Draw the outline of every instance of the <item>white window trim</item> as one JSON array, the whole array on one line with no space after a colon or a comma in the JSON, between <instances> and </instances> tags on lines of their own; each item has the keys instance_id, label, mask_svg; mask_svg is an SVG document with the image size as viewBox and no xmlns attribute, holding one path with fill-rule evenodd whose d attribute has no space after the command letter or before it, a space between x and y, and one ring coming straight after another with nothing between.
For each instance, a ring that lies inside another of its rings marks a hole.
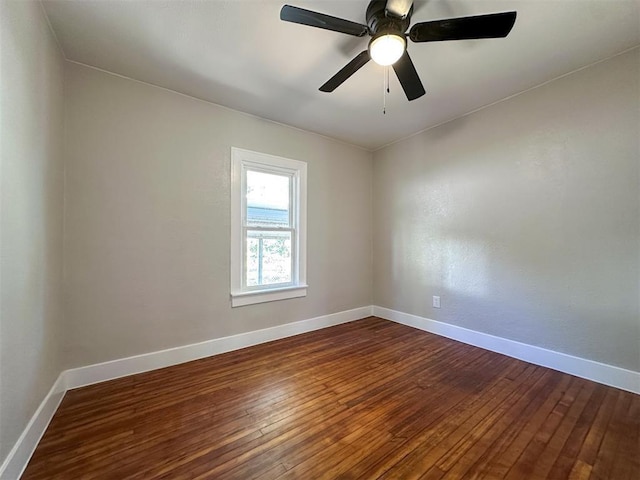
<instances>
[{"instance_id":1,"label":"white window trim","mask_svg":"<svg viewBox=\"0 0 640 480\"><path fill-rule=\"evenodd\" d=\"M231 152L231 302L233 307L306 296L308 286L306 282L306 258L307 164L300 161L232 147ZM291 283L264 288L243 288L244 262L244 241L243 236L245 204L243 177L243 171L247 166L274 172L278 170L291 175L293 183L292 194L297 197L296 208L292 213L297 223L297 233L292 250L297 257L294 261Z\"/></svg>"}]
</instances>

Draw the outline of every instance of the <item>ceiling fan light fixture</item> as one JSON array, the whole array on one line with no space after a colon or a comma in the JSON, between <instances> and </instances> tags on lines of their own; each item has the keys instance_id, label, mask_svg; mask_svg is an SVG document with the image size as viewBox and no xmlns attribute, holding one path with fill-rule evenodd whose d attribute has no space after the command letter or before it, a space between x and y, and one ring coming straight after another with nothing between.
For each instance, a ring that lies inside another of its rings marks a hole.
<instances>
[{"instance_id":1,"label":"ceiling fan light fixture","mask_svg":"<svg viewBox=\"0 0 640 480\"><path fill-rule=\"evenodd\" d=\"M369 53L372 59L381 66L385 66L392 65L401 58L406 48L406 41L405 36L393 33L384 33L373 38L370 43L369 48Z\"/></svg>"},{"instance_id":2,"label":"ceiling fan light fixture","mask_svg":"<svg viewBox=\"0 0 640 480\"><path fill-rule=\"evenodd\" d=\"M407 36L416 43L493 38L503 38L508 35L515 23L517 12L513 11L463 17L450 18L416 23L411 26L411 18L414 8L414 0L370 0L365 13L366 25L341 18L285 4L280 11L280 19L284 21L361 37L368 34L372 36L367 49L362 51L319 88L323 92L332 92L372 59L381 66L392 66L409 102L425 95L425 89L407 50ZM388 81L388 68L385 77Z\"/></svg>"}]
</instances>

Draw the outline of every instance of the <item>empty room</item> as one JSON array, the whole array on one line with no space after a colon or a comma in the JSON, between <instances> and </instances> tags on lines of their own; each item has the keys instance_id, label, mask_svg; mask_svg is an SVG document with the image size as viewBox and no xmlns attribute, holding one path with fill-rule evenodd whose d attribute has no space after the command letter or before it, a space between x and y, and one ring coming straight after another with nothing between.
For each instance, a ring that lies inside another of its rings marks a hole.
<instances>
[{"instance_id":1,"label":"empty room","mask_svg":"<svg viewBox=\"0 0 640 480\"><path fill-rule=\"evenodd\" d=\"M304 479L640 479L640 3L636 0L0 0L0 479Z\"/></svg>"}]
</instances>

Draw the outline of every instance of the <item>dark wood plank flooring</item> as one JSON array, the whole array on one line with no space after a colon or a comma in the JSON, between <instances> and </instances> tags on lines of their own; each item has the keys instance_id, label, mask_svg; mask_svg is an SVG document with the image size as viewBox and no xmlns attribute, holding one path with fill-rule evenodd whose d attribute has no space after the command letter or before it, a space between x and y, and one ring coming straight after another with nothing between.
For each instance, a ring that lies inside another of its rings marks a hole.
<instances>
[{"instance_id":1,"label":"dark wood plank flooring","mask_svg":"<svg viewBox=\"0 0 640 480\"><path fill-rule=\"evenodd\" d=\"M68 391L22 479L364 479L640 479L640 396L567 375L373 317L362 320L164 369Z\"/></svg>"}]
</instances>

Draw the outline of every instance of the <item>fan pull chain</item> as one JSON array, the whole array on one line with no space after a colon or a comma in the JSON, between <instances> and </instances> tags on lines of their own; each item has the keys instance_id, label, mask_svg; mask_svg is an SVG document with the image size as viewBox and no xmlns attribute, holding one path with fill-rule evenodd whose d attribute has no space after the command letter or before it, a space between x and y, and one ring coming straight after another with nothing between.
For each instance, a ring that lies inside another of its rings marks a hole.
<instances>
[{"instance_id":1,"label":"fan pull chain","mask_svg":"<svg viewBox=\"0 0 640 480\"><path fill-rule=\"evenodd\" d=\"M386 68L388 67L384 67L383 74L383 115L387 114L386 113Z\"/></svg>"},{"instance_id":2,"label":"fan pull chain","mask_svg":"<svg viewBox=\"0 0 640 480\"><path fill-rule=\"evenodd\" d=\"M390 91L389 86L389 67L385 65L384 69L383 78L383 114L387 115L386 114L386 98Z\"/></svg>"}]
</instances>

